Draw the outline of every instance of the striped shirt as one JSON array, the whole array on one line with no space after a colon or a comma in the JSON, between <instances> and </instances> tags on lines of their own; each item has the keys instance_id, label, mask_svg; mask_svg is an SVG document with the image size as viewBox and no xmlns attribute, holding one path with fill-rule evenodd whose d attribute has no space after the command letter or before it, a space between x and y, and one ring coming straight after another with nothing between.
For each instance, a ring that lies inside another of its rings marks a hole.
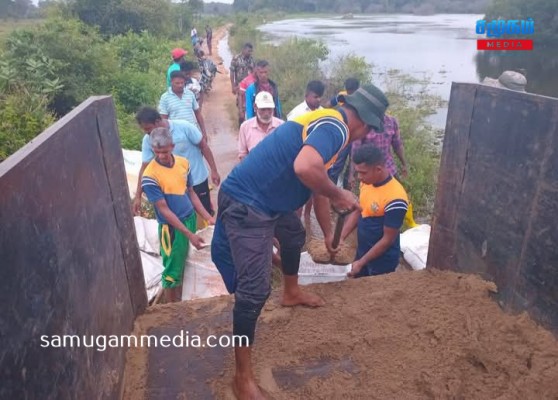
<instances>
[{"instance_id":1,"label":"striped shirt","mask_svg":"<svg viewBox=\"0 0 558 400\"><path fill-rule=\"evenodd\" d=\"M185 88L181 97L174 93L170 87L160 98L159 107L159 111L161 115L166 115L171 120L185 120L199 127L199 125L194 112L200 108L193 92Z\"/></svg>"}]
</instances>

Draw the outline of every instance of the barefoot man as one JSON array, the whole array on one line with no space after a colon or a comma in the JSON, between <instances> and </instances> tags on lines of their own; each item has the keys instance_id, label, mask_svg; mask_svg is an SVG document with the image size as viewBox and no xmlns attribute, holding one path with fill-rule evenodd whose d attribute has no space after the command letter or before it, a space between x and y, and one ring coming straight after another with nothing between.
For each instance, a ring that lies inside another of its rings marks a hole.
<instances>
[{"instance_id":1,"label":"barefoot man","mask_svg":"<svg viewBox=\"0 0 558 400\"><path fill-rule=\"evenodd\" d=\"M236 370L233 385L234 394L240 399L266 399L256 382L251 365L251 349L254 339L257 319L270 293L273 237L277 238L280 244L283 273L283 285L282 306L322 306L325 302L316 295L301 290L298 284L298 273L301 250L305 241L305 230L295 212L314 194L317 219L323 231L327 249L332 253L337 252L332 247L333 236L329 214L329 204L339 211L348 211L359 207L358 202L353 194L334 185L325 171L335 160L337 155L348 143L362 138L371 127L380 128L388 102L384 94L373 85L365 85L351 95L345 97L343 105L337 109L316 110L283 124L261 141L231 173L221 186L218 199L218 215L212 243L212 259L219 270L229 292L236 294L233 312L233 334L248 337L249 345L235 347Z\"/></svg>"}]
</instances>

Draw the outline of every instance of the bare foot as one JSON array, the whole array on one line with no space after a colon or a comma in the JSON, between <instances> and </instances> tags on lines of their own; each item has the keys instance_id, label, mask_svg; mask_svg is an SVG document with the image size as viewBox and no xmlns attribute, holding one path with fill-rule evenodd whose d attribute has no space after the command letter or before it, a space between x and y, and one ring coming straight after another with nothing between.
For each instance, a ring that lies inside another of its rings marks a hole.
<instances>
[{"instance_id":1,"label":"bare foot","mask_svg":"<svg viewBox=\"0 0 558 400\"><path fill-rule=\"evenodd\" d=\"M238 400L266 400L266 398L263 393L263 392L253 379L243 379L235 375L232 383L232 387L234 394Z\"/></svg>"},{"instance_id":2,"label":"bare foot","mask_svg":"<svg viewBox=\"0 0 558 400\"><path fill-rule=\"evenodd\" d=\"M320 297L314 294L305 292L301 290L299 290L294 293L288 294L285 292L283 292L283 298L281 304L283 306L290 307L299 305L311 307L320 307L325 305L325 301Z\"/></svg>"}]
</instances>

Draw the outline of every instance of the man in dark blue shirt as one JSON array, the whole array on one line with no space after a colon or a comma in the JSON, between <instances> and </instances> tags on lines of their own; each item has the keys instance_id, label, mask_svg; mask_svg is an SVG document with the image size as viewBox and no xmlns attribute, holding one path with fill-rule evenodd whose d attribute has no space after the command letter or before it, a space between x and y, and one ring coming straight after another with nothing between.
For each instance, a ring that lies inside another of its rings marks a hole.
<instances>
[{"instance_id":1,"label":"man in dark blue shirt","mask_svg":"<svg viewBox=\"0 0 558 400\"><path fill-rule=\"evenodd\" d=\"M339 152L350 142L360 139L373 127L380 129L388 102L382 91L372 85L365 85L343 99L344 104L337 109L322 109L307 113L280 126L257 145L231 173L221 186L218 202L218 215L212 243L212 259L222 276L228 291L235 294L235 304L233 312L233 335L247 337L249 345L245 347L235 344L236 370L233 386L237 398L263 398L252 373L250 347L253 343L257 319L271 291L271 264L273 237L279 240L284 280L282 306L320 306L325 303L316 295L302 291L297 283L301 249L305 241L305 230L295 211L305 204L313 193L317 219L323 231L327 249L333 254L337 251L332 248L333 237L329 211L329 203L340 213L359 208L358 201L353 194L334 185L327 175L327 170L335 161Z\"/></svg>"}]
</instances>

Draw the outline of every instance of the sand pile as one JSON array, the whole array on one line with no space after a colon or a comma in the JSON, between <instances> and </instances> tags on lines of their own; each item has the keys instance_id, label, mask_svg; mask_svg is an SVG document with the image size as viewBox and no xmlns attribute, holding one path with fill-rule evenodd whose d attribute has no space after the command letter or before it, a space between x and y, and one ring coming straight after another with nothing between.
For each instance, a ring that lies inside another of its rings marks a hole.
<instances>
[{"instance_id":1,"label":"sand pile","mask_svg":"<svg viewBox=\"0 0 558 400\"><path fill-rule=\"evenodd\" d=\"M514 316L504 313L490 296L496 290L494 285L474 276L438 271L400 272L388 275L308 287L326 299L327 305L320 309L284 308L279 305L279 292L273 292L261 316L254 349L254 359L257 377L262 387L276 399L500 399L558 399L558 342L549 332L539 327L525 314ZM233 371L232 349L223 349L224 362L214 364L214 377L198 381L198 385L208 385L216 399L230 399L229 385ZM200 314L195 308L204 304L204 316L209 306L221 313L233 300L229 297L171 307L172 313L185 320ZM138 375L133 399L141 398L138 391L145 376L146 357L138 352L133 358ZM164 323L169 313L159 318L154 313L137 321L144 331L151 323ZM196 374L196 360L190 360L191 374ZM183 390L185 398L196 399L189 390ZM197 353L203 361L207 354Z\"/></svg>"}]
</instances>

